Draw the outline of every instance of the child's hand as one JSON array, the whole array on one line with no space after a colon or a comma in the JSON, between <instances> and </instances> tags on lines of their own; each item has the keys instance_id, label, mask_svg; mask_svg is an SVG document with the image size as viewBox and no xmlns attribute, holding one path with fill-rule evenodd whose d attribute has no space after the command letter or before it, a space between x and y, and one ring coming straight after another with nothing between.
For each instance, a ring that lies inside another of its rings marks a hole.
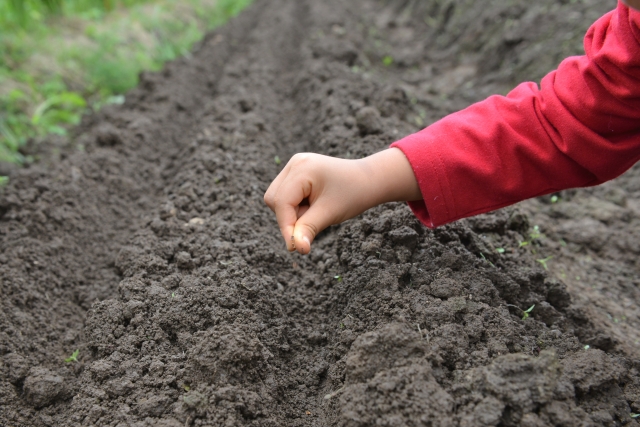
<instances>
[{"instance_id":1,"label":"child's hand","mask_svg":"<svg viewBox=\"0 0 640 427\"><path fill-rule=\"evenodd\" d=\"M309 254L311 244L318 233L333 224L337 224L354 217L368 209L382 203L396 201L420 200L422 197L410 164L400 149L392 148L366 158L355 160L339 159L316 154L304 153L293 156L265 193L264 200L271 210L275 212L280 229L289 251L296 250L302 254Z\"/></svg>"}]
</instances>

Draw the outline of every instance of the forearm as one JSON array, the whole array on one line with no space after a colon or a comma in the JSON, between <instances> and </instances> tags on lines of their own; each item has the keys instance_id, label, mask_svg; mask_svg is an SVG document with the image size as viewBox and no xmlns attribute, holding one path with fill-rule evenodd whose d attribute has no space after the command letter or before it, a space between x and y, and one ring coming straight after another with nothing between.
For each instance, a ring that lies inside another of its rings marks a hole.
<instances>
[{"instance_id":1,"label":"forearm","mask_svg":"<svg viewBox=\"0 0 640 427\"><path fill-rule=\"evenodd\" d=\"M620 4L616 11L604 16L593 25L585 39L586 56L568 58L558 68L543 79L541 90L533 83L526 83L519 86L506 97L495 96L449 116L429 127L394 144L404 152L410 161L423 195L424 203L410 203L411 208L426 225L433 227L466 217L497 209L525 199L568 188L595 185L614 178L633 165L640 157L640 13Z\"/></svg>"}]
</instances>

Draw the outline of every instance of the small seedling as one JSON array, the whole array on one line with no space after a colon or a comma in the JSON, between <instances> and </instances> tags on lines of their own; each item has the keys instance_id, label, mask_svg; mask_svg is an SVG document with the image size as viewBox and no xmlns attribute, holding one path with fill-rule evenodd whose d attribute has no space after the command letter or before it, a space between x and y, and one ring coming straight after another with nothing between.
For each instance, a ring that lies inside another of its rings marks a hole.
<instances>
[{"instance_id":1,"label":"small seedling","mask_svg":"<svg viewBox=\"0 0 640 427\"><path fill-rule=\"evenodd\" d=\"M532 241L533 240L543 237L544 236L540 233L539 226L537 225L535 225L532 233L530 233L530 237Z\"/></svg>"},{"instance_id":2,"label":"small seedling","mask_svg":"<svg viewBox=\"0 0 640 427\"><path fill-rule=\"evenodd\" d=\"M9 177L7 176L0 176L0 187L8 184L9 180Z\"/></svg>"},{"instance_id":3,"label":"small seedling","mask_svg":"<svg viewBox=\"0 0 640 427\"><path fill-rule=\"evenodd\" d=\"M495 268L495 265L490 261L486 258L482 252L480 252L481 257L493 267Z\"/></svg>"},{"instance_id":4,"label":"small seedling","mask_svg":"<svg viewBox=\"0 0 640 427\"><path fill-rule=\"evenodd\" d=\"M522 320L525 320L530 317L530 314L533 309L534 309L535 305L536 304L534 304L526 310L523 310L523 315Z\"/></svg>"},{"instance_id":5,"label":"small seedling","mask_svg":"<svg viewBox=\"0 0 640 427\"><path fill-rule=\"evenodd\" d=\"M636 418L640 418L640 414L636 413L630 413L630 417L636 419Z\"/></svg>"},{"instance_id":6,"label":"small seedling","mask_svg":"<svg viewBox=\"0 0 640 427\"><path fill-rule=\"evenodd\" d=\"M522 241L519 243L519 247L523 247L533 243L534 240L544 238L544 235L541 233L538 225L534 226L533 230L529 235L530 239L526 241Z\"/></svg>"},{"instance_id":7,"label":"small seedling","mask_svg":"<svg viewBox=\"0 0 640 427\"><path fill-rule=\"evenodd\" d=\"M79 349L76 349L72 354L72 355L64 360L67 363L76 362L78 361L77 358L79 354Z\"/></svg>"},{"instance_id":8,"label":"small seedling","mask_svg":"<svg viewBox=\"0 0 640 427\"><path fill-rule=\"evenodd\" d=\"M341 322L339 326L341 330L342 329L345 329L345 327L344 323Z\"/></svg>"},{"instance_id":9,"label":"small seedling","mask_svg":"<svg viewBox=\"0 0 640 427\"><path fill-rule=\"evenodd\" d=\"M553 195L550 200L552 204L554 204L558 202L559 201L559 197L557 195Z\"/></svg>"},{"instance_id":10,"label":"small seedling","mask_svg":"<svg viewBox=\"0 0 640 427\"><path fill-rule=\"evenodd\" d=\"M544 268L544 269L548 271L548 269L547 262L553 258L553 256L550 256L543 259L537 259L536 261L540 263Z\"/></svg>"},{"instance_id":11,"label":"small seedling","mask_svg":"<svg viewBox=\"0 0 640 427\"><path fill-rule=\"evenodd\" d=\"M337 275L333 277L335 278L333 279L335 279L339 282L343 281L342 280L342 276L341 275Z\"/></svg>"},{"instance_id":12,"label":"small seedling","mask_svg":"<svg viewBox=\"0 0 640 427\"><path fill-rule=\"evenodd\" d=\"M189 385L185 384L184 383L183 388L186 392L189 392L191 389Z\"/></svg>"},{"instance_id":13,"label":"small seedling","mask_svg":"<svg viewBox=\"0 0 640 427\"><path fill-rule=\"evenodd\" d=\"M175 292L172 292L171 297L174 298L175 298Z\"/></svg>"},{"instance_id":14,"label":"small seedling","mask_svg":"<svg viewBox=\"0 0 640 427\"><path fill-rule=\"evenodd\" d=\"M394 60L392 56L388 55L384 57L382 61L385 66L391 66L394 62Z\"/></svg>"},{"instance_id":15,"label":"small seedling","mask_svg":"<svg viewBox=\"0 0 640 427\"><path fill-rule=\"evenodd\" d=\"M497 248L496 251L501 254L505 253L506 250L503 248Z\"/></svg>"},{"instance_id":16,"label":"small seedling","mask_svg":"<svg viewBox=\"0 0 640 427\"><path fill-rule=\"evenodd\" d=\"M276 155L274 158L274 161L276 165L280 165L281 163L281 159L279 158L280 157Z\"/></svg>"},{"instance_id":17,"label":"small seedling","mask_svg":"<svg viewBox=\"0 0 640 427\"><path fill-rule=\"evenodd\" d=\"M590 346L590 344L589 346L588 344L584 346L584 350L589 350Z\"/></svg>"}]
</instances>

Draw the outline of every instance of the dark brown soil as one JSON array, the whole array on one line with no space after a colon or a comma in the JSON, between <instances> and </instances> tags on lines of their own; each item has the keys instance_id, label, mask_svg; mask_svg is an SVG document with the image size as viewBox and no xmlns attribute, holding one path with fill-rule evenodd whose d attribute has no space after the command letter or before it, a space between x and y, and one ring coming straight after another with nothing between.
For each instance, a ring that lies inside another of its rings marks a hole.
<instances>
[{"instance_id":1,"label":"dark brown soil","mask_svg":"<svg viewBox=\"0 0 640 427\"><path fill-rule=\"evenodd\" d=\"M640 412L640 262L640 167L601 188L563 192L552 200L548 197L430 231L419 224L404 204L385 205L321 234L308 257L287 254L273 216L262 201L264 191L292 153L310 151L352 158L374 153L400 137L489 94L506 91L520 80L538 79L568 54L579 53L585 28L615 2L524 1L308 0L260 0L236 19L207 37L190 57L171 64L159 74L145 74L124 105L86 118L72 143L53 148L38 165L16 172L0 195L0 304L0 426L528 426L605 426L638 425L630 414ZM78 348L77 362L64 362ZM525 320L523 310L536 305Z\"/></svg>"}]
</instances>

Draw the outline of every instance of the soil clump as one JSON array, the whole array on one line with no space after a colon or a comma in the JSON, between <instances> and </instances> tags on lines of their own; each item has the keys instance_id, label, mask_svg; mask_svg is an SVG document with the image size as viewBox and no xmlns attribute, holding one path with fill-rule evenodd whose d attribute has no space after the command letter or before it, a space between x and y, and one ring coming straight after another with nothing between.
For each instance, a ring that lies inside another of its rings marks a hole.
<instances>
[{"instance_id":1,"label":"soil clump","mask_svg":"<svg viewBox=\"0 0 640 427\"><path fill-rule=\"evenodd\" d=\"M0 316L0 424L10 426L435 426L591 426L638 425L630 414L640 412L638 306L640 192L638 167L604 187L562 193L432 230L423 227L404 204L388 204L320 234L309 257L287 254L273 215L261 200L266 189L290 156L302 150L355 159L381 150L395 140L492 93L505 92L519 81L538 79L566 56L579 53L586 27L615 3L542 1L532 5L523 1L313 1L259 0L229 24L207 36L192 56L168 65L162 72L145 74L122 107L110 107L86 119L58 159L16 172L0 196L0 284L3 294ZM77 361L64 362L78 348Z\"/></svg>"}]
</instances>

